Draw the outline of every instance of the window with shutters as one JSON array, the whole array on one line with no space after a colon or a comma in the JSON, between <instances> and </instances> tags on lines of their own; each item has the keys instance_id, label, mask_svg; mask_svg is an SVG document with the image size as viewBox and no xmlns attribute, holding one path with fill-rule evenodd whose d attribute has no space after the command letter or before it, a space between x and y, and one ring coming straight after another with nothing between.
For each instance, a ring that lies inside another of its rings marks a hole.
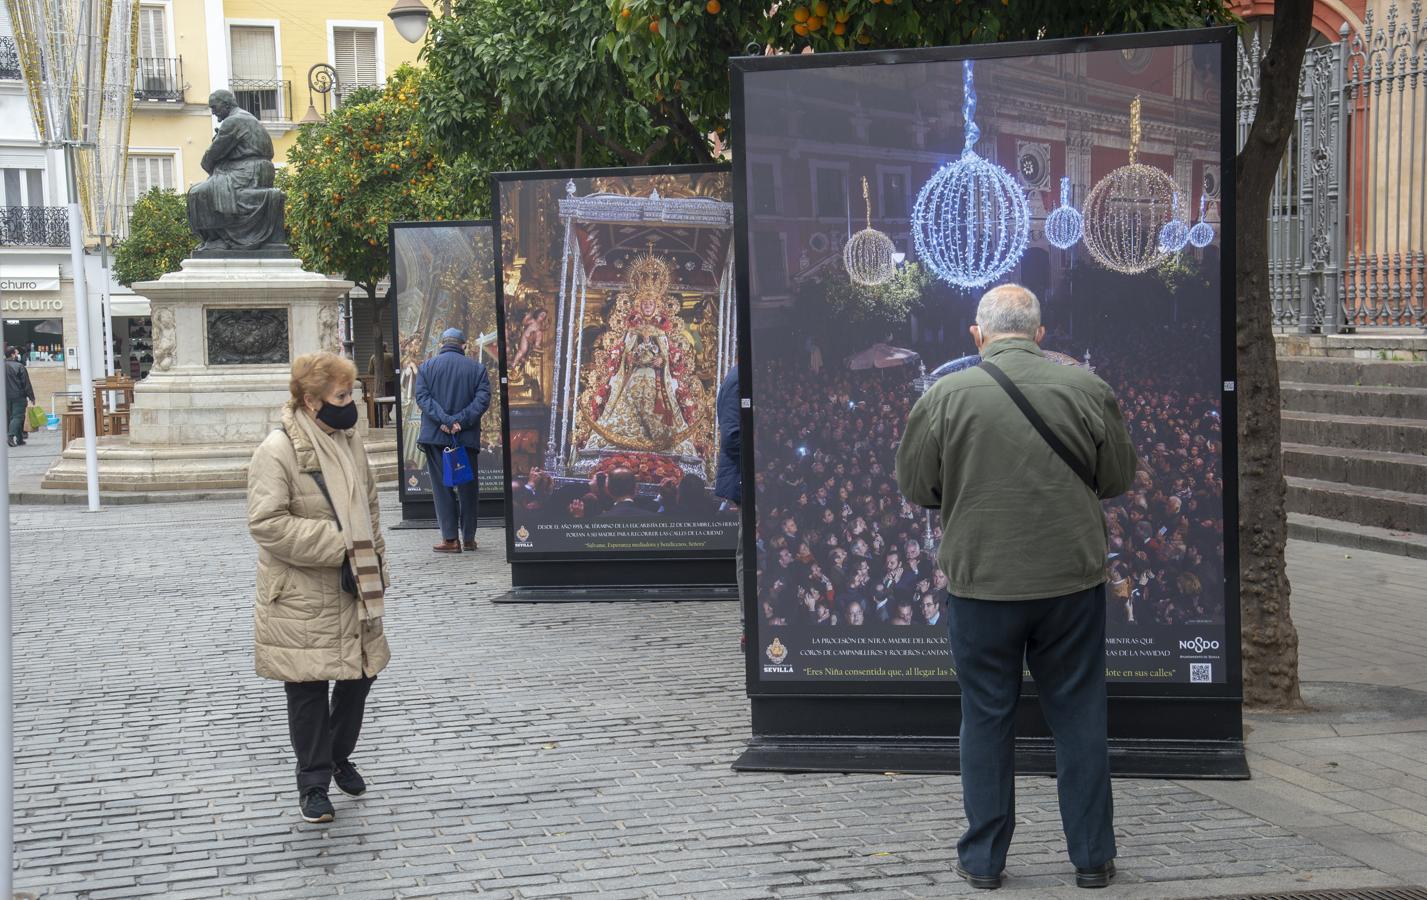
<instances>
[{"instance_id":1,"label":"window with shutters","mask_svg":"<svg viewBox=\"0 0 1427 900\"><path fill-rule=\"evenodd\" d=\"M128 172L126 184L126 204L131 208L142 195L155 188L166 190L176 190L174 157L170 155L129 153L128 158Z\"/></svg>"},{"instance_id":2,"label":"window with shutters","mask_svg":"<svg viewBox=\"0 0 1427 900\"><path fill-rule=\"evenodd\" d=\"M350 92L358 88L380 85L383 74L379 71L377 47L378 32L373 28L347 27L333 27L332 34L334 64L338 79L337 104L341 103Z\"/></svg>"},{"instance_id":3,"label":"window with shutters","mask_svg":"<svg viewBox=\"0 0 1427 900\"><path fill-rule=\"evenodd\" d=\"M33 168L16 168L6 167L0 170L0 184L3 188L3 200L0 204L6 207L44 207L44 170Z\"/></svg>"},{"instance_id":4,"label":"window with shutters","mask_svg":"<svg viewBox=\"0 0 1427 900\"><path fill-rule=\"evenodd\" d=\"M273 26L233 25L230 29L231 76L230 85L240 105L257 118L267 121L278 121L284 118L285 85L278 79L276 34Z\"/></svg>"},{"instance_id":5,"label":"window with shutters","mask_svg":"<svg viewBox=\"0 0 1427 900\"><path fill-rule=\"evenodd\" d=\"M183 101L183 89L179 59L171 55L169 41L168 7L156 5L141 5L139 11L139 35L135 95L140 100Z\"/></svg>"}]
</instances>

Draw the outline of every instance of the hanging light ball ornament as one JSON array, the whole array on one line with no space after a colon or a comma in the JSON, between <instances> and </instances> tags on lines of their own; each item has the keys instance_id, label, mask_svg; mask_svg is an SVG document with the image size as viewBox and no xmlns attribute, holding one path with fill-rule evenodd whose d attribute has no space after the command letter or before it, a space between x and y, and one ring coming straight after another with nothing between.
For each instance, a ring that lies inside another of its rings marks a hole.
<instances>
[{"instance_id":1,"label":"hanging light ball ornament","mask_svg":"<svg viewBox=\"0 0 1427 900\"><path fill-rule=\"evenodd\" d=\"M867 179L863 177L862 182L864 201L866 208L866 227L850 237L844 247L843 260L850 279L857 284L867 286L878 286L892 279L895 269L893 254L896 249L892 240L885 234L871 227L870 198Z\"/></svg>"},{"instance_id":2,"label":"hanging light ball ornament","mask_svg":"<svg viewBox=\"0 0 1427 900\"><path fill-rule=\"evenodd\" d=\"M1160 230L1170 220L1176 188L1171 178L1162 170L1136 162L1141 132L1140 114L1141 102L1137 96L1131 106L1129 164L1111 171L1093 187L1084 205L1084 242L1087 250L1095 260L1108 269L1125 274L1141 273L1159 264L1167 254L1160 246Z\"/></svg>"},{"instance_id":3,"label":"hanging light ball ornament","mask_svg":"<svg viewBox=\"0 0 1427 900\"><path fill-rule=\"evenodd\" d=\"M1001 278L1016 266L1026 250L1030 227L1029 205L1024 192L1005 169L980 157L973 148L981 133L974 120L976 104L972 60L963 61L965 137L964 148L958 160L943 166L920 188L912 213L912 236L918 257L942 280L962 288L978 288Z\"/></svg>"},{"instance_id":4,"label":"hanging light ball ornament","mask_svg":"<svg viewBox=\"0 0 1427 900\"><path fill-rule=\"evenodd\" d=\"M1189 230L1188 239L1189 243L1196 248L1202 249L1212 242L1215 234L1213 226L1205 221L1206 198L1202 193L1199 208L1199 221Z\"/></svg>"},{"instance_id":5,"label":"hanging light ball ornament","mask_svg":"<svg viewBox=\"0 0 1427 900\"><path fill-rule=\"evenodd\" d=\"M1186 223L1178 218L1178 195L1177 191L1173 194L1171 206L1171 219L1160 228L1160 249L1167 254L1172 254L1180 251L1188 244L1190 228Z\"/></svg>"},{"instance_id":6,"label":"hanging light ball ornament","mask_svg":"<svg viewBox=\"0 0 1427 900\"><path fill-rule=\"evenodd\" d=\"M1060 205L1047 216L1044 226L1044 233L1048 242L1060 249L1068 249L1078 242L1083 234L1083 215L1070 205L1070 177L1061 177Z\"/></svg>"}]
</instances>

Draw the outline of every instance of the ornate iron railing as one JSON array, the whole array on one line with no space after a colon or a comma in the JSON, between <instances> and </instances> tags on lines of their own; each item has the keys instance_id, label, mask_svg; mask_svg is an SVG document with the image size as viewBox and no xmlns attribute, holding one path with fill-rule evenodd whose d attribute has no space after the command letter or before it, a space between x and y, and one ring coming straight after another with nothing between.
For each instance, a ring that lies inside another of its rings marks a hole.
<instances>
[{"instance_id":1,"label":"ornate iron railing","mask_svg":"<svg viewBox=\"0 0 1427 900\"><path fill-rule=\"evenodd\" d=\"M1275 182L1270 214L1270 298L1278 328L1303 332L1339 332L1365 327L1427 329L1427 152L1420 147L1427 138L1427 25L1420 0L1411 0L1404 16L1394 3L1380 22L1370 8L1360 34L1343 27L1338 43L1309 50L1304 60L1296 111L1297 125ZM1238 75L1239 139L1243 144L1258 103L1258 74L1263 51L1256 36L1241 56Z\"/></svg>"},{"instance_id":2,"label":"ornate iron railing","mask_svg":"<svg viewBox=\"0 0 1427 900\"><path fill-rule=\"evenodd\" d=\"M291 82L284 80L231 79L229 83L230 90L234 93L240 106L262 121L275 122L290 122L292 118Z\"/></svg>"},{"instance_id":3,"label":"ornate iron railing","mask_svg":"<svg viewBox=\"0 0 1427 900\"><path fill-rule=\"evenodd\" d=\"M384 85L380 82L358 83L349 84L344 82L338 82L335 87L336 105L340 106L347 101L348 97L356 91L374 88L381 89Z\"/></svg>"},{"instance_id":4,"label":"ornate iron railing","mask_svg":"<svg viewBox=\"0 0 1427 900\"><path fill-rule=\"evenodd\" d=\"M0 80L22 80L23 76L19 59L17 46L12 35L0 35Z\"/></svg>"},{"instance_id":5,"label":"ornate iron railing","mask_svg":"<svg viewBox=\"0 0 1427 900\"><path fill-rule=\"evenodd\" d=\"M134 96L136 100L146 101L183 102L185 89L182 74L182 58L161 58L139 57L135 80Z\"/></svg>"},{"instance_id":6,"label":"ornate iron railing","mask_svg":"<svg viewBox=\"0 0 1427 900\"><path fill-rule=\"evenodd\" d=\"M0 246L66 247L69 243L69 230L68 209L64 207L6 207L0 208Z\"/></svg>"}]
</instances>

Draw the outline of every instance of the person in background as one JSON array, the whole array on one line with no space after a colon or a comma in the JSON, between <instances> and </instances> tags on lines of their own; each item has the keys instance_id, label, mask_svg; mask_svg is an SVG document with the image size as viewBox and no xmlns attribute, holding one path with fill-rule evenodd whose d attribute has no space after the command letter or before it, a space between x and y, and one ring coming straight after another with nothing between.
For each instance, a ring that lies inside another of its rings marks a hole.
<instances>
[{"instance_id":1,"label":"person in background","mask_svg":"<svg viewBox=\"0 0 1427 900\"><path fill-rule=\"evenodd\" d=\"M366 374L372 379L373 389L378 397L391 397L396 395L397 391L395 358L383 340L379 340L377 351L370 357ZM379 422L373 423L375 427L385 427L386 417L381 404L377 404Z\"/></svg>"},{"instance_id":2,"label":"person in background","mask_svg":"<svg viewBox=\"0 0 1427 900\"><path fill-rule=\"evenodd\" d=\"M5 366L8 434L8 445L13 448L27 443L24 426L27 408L35 402L35 395L32 384L18 348L8 347L5 352Z\"/></svg>"},{"instance_id":3,"label":"person in background","mask_svg":"<svg viewBox=\"0 0 1427 900\"><path fill-rule=\"evenodd\" d=\"M484 365L466 355L466 336L460 329L450 328L442 332L440 351L418 368L414 392L415 400L422 413L418 444L425 454L442 541L432 549L443 554L477 550L476 532L478 523L478 477L453 489L443 484L442 450L447 447L459 446L467 448L473 473L478 469L481 419L489 406L491 393L488 374Z\"/></svg>"},{"instance_id":4,"label":"person in background","mask_svg":"<svg viewBox=\"0 0 1427 900\"><path fill-rule=\"evenodd\" d=\"M292 363L289 400L282 412L282 427L272 432L255 451L248 475L248 527L258 549L254 626L256 674L285 683L290 738L296 757L296 777L301 818L310 823L331 822L336 814L327 792L333 780L342 792L355 797L365 793L366 783L350 759L358 740L370 687L391 657L383 626L384 593L389 584L376 485L357 426L358 412L352 393L358 375L351 362L330 352L302 355Z\"/></svg>"},{"instance_id":5,"label":"person in background","mask_svg":"<svg viewBox=\"0 0 1427 900\"><path fill-rule=\"evenodd\" d=\"M1014 827L1014 735L1023 659L1035 680L1056 747L1058 795L1070 857L1079 887L1103 888L1113 879L1116 850L1108 752L1105 668L1107 524L1101 501L1125 493L1136 474L1136 454L1113 389L1087 370L1048 362L1039 347L1045 333L1036 296L1024 287L1006 283L982 296L971 332L984 363L938 380L912 407L896 457L897 484L908 501L939 511L944 533L938 559L949 580L948 628L962 694L961 755L966 831L958 843L957 873L977 889L999 888ZM1043 433L1031 423L1036 415L1043 420ZM1018 410L1015 391L1026 403ZM1055 449L1044 432L1059 440Z\"/></svg>"},{"instance_id":6,"label":"person in background","mask_svg":"<svg viewBox=\"0 0 1427 900\"><path fill-rule=\"evenodd\" d=\"M608 519L621 518L653 518L656 514L636 502L638 483L635 473L629 468L620 467L612 470L609 474L607 488L613 500L612 505L602 513L602 518Z\"/></svg>"}]
</instances>

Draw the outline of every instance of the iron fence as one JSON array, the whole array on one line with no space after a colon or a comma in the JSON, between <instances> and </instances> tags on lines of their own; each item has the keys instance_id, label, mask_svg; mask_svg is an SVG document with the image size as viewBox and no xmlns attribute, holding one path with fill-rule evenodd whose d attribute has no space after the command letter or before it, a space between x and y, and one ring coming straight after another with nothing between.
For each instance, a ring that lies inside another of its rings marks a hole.
<instances>
[{"instance_id":1,"label":"iron fence","mask_svg":"<svg viewBox=\"0 0 1427 900\"><path fill-rule=\"evenodd\" d=\"M1427 329L1427 146L1419 147L1427 137L1427 25L1420 0L1411 0L1404 15L1394 3L1380 22L1370 8L1360 34L1343 28L1338 42L1306 52L1297 99L1296 127L1274 183L1269 217L1270 299L1278 328L1303 332L1337 332L1368 328ZM1238 132L1242 147L1258 103L1258 79L1263 50L1256 34L1240 58L1238 77Z\"/></svg>"},{"instance_id":2,"label":"iron fence","mask_svg":"<svg viewBox=\"0 0 1427 900\"><path fill-rule=\"evenodd\" d=\"M70 239L68 209L64 207L0 207L0 246L68 247Z\"/></svg>"},{"instance_id":3,"label":"iron fence","mask_svg":"<svg viewBox=\"0 0 1427 900\"><path fill-rule=\"evenodd\" d=\"M136 100L147 101L176 102L180 103L184 100L185 90L182 74L182 57L167 58L139 57L135 80L134 96Z\"/></svg>"}]
</instances>

